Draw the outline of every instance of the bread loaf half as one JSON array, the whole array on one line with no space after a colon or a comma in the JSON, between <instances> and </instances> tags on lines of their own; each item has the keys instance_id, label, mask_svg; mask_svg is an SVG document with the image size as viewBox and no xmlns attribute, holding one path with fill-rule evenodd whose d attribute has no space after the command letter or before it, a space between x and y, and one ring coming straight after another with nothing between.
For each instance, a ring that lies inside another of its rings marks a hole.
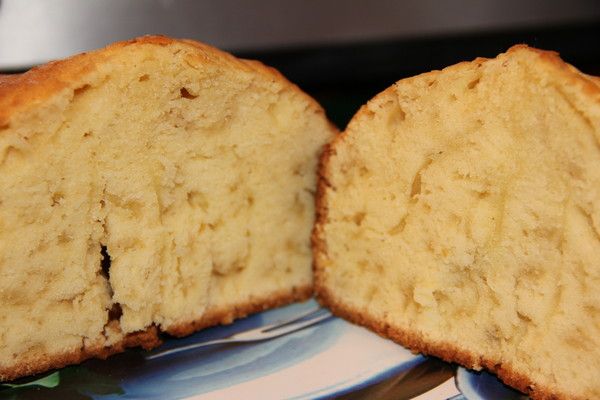
<instances>
[{"instance_id":1,"label":"bread loaf half","mask_svg":"<svg viewBox=\"0 0 600 400\"><path fill-rule=\"evenodd\" d=\"M479 59L397 82L365 105L323 155L318 202L318 220L313 236L316 265L316 288L320 301L339 314L419 352L430 354L476 369L485 368L498 374L502 380L537 399L600 399L600 89L596 80L567 65L554 53L517 46L491 60Z\"/></svg>"},{"instance_id":2,"label":"bread loaf half","mask_svg":"<svg viewBox=\"0 0 600 400\"><path fill-rule=\"evenodd\" d=\"M122 350L125 346L156 346L161 331L182 336L205 326L231 322L235 317L310 296L312 285L310 237L314 216L315 169L321 148L335 133L319 105L275 71L256 62L239 59L198 42L157 37L145 37L36 68L20 76L4 76L0 81L0 380L6 380Z\"/></svg>"}]
</instances>

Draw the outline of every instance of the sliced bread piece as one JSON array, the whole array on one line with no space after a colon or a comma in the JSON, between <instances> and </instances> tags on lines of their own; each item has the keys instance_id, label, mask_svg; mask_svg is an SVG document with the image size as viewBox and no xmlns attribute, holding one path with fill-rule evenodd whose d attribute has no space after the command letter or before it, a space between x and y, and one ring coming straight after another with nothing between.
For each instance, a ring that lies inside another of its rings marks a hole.
<instances>
[{"instance_id":1,"label":"sliced bread piece","mask_svg":"<svg viewBox=\"0 0 600 400\"><path fill-rule=\"evenodd\" d=\"M20 76L4 76L0 81L0 380L5 380L120 351L126 346L159 344L159 331L181 336L206 326L230 322L236 317L311 296L312 286L310 235L314 218L313 196L316 183L316 164L322 147L335 133L318 104L275 71L257 62L242 60L197 42L156 37L144 37L36 68Z\"/></svg>"},{"instance_id":2,"label":"sliced bread piece","mask_svg":"<svg viewBox=\"0 0 600 400\"><path fill-rule=\"evenodd\" d=\"M323 155L317 207L318 217L313 236L317 291L320 301L336 313L416 351L431 354L476 369L485 368L497 374L505 382L537 399L600 399L600 89L595 78L584 75L552 53L518 46L492 60L479 59L397 82L365 105Z\"/></svg>"}]
</instances>

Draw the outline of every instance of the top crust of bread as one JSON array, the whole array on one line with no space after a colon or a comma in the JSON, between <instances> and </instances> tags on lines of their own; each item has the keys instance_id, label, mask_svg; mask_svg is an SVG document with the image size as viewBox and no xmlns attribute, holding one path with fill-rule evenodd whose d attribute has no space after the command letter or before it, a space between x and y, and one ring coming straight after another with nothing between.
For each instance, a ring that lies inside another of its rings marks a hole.
<instances>
[{"instance_id":1,"label":"top crust of bread","mask_svg":"<svg viewBox=\"0 0 600 400\"><path fill-rule=\"evenodd\" d=\"M79 54L68 58L51 62L35 67L24 73L11 75L0 75L0 133L6 128L9 121L14 115L33 107L63 89L71 87L76 77L81 76L94 70L97 63L107 60L111 55L128 46L146 44L160 46L165 46L175 44L185 45L195 49L194 55L202 63L208 63L236 68L242 71L253 71L289 85L305 96L305 99L311 102L312 106L324 113L320 104L283 76L279 71L256 60L239 59L228 53L203 43L187 39L175 39L160 35L149 35L114 43L102 49ZM337 131L335 127L331 125L332 130Z\"/></svg>"},{"instance_id":2,"label":"top crust of bread","mask_svg":"<svg viewBox=\"0 0 600 400\"><path fill-rule=\"evenodd\" d=\"M460 72L468 68L478 67L493 59L478 58L470 62L462 62L439 71L433 71L399 81L374 97L355 114L345 131L334 139L325 149L320 160L319 177L316 201L317 220L312 235L316 296L320 303L332 309L335 314L367 327L384 337L391 339L417 352L439 357L449 362L457 362L470 368L479 369L484 368L498 374L504 382L528 394L534 399L563 399L574 398L570 393L557 393L556 389L533 383L531 378L515 371L510 366L468 351L453 343L431 343L419 332L392 326L385 321L379 320L363 310L341 301L327 281L327 264L333 261L328 253L327 237L325 231L330 213L329 196L333 195L331 159L337 155L337 148L347 144L348 131L357 130L360 123L376 113L377 107L394 94L398 85L422 81L434 81L440 74ZM600 78L584 74L562 60L556 52L536 49L520 44L512 47L504 54L499 55L496 60L519 55L531 58L538 68L546 70L558 80L567 83L573 92L582 93L590 103L600 107ZM363 131L357 136L369 134Z\"/></svg>"}]
</instances>

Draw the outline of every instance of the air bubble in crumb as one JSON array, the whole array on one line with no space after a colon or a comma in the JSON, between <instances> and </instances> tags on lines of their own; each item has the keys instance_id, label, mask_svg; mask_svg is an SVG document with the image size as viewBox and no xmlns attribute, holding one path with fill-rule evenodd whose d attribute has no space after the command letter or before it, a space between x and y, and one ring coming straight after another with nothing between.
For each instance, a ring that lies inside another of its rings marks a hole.
<instances>
[{"instance_id":1,"label":"air bubble in crumb","mask_svg":"<svg viewBox=\"0 0 600 400\"><path fill-rule=\"evenodd\" d=\"M198 97L197 95L194 95L189 92L187 88L184 87L180 89L180 95L182 98L189 99L194 99Z\"/></svg>"}]
</instances>

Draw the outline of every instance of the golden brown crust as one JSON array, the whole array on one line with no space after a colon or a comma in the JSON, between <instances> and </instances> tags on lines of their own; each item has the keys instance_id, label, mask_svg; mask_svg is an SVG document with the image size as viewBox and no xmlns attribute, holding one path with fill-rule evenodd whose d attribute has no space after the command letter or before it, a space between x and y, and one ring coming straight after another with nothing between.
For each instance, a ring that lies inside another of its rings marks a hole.
<instances>
[{"instance_id":1,"label":"golden brown crust","mask_svg":"<svg viewBox=\"0 0 600 400\"><path fill-rule=\"evenodd\" d=\"M324 110L316 101L287 79L278 71L257 61L239 59L228 53L208 45L190 39L174 39L163 36L144 36L133 39L112 44L104 48L57 61L51 62L32 69L22 74L8 75L0 75L0 132L8 126L13 115L25 111L64 89L73 88L83 76L95 70L98 64L105 62L124 48L135 45L147 45L162 46L179 45L192 49L191 56L203 63L215 64L241 70L251 71L280 82L287 88L295 91L306 99L317 113L324 114Z\"/></svg>"},{"instance_id":2,"label":"golden brown crust","mask_svg":"<svg viewBox=\"0 0 600 400\"><path fill-rule=\"evenodd\" d=\"M524 44L517 44L508 49L505 54L510 54L520 52L527 52L536 54L543 63L555 73L560 74L562 79L579 88L587 95L591 97L596 101L600 101L600 77L586 75L571 65L564 62L560 57L559 52L537 49ZM372 112L368 106L370 103L388 95L395 90L395 86L400 82L408 82L434 78L440 73L460 70L466 66L481 65L494 59L479 57L471 61L464 61L447 67L441 70L434 70L400 80L376 95L358 110L338 139L333 141L331 145L334 147L338 142L343 140L343 133L367 114Z\"/></svg>"},{"instance_id":3,"label":"golden brown crust","mask_svg":"<svg viewBox=\"0 0 600 400\"><path fill-rule=\"evenodd\" d=\"M327 195L330 190L335 190L330 183L330 159L335 155L337 146L345 140L346 135L343 131L327 147L320 158L316 199L316 221L311 238L313 253L316 297L321 304L331 309L333 313L372 330L382 336L418 352L439 357L448 362L454 362L470 368L484 368L494 373L507 384L539 400L553 400L573 398L565 393L557 393L555 389L537 385L528 377L513 370L510 365L500 363L465 351L449 343L434 343L426 341L419 333L393 327L335 300L325 285L325 271L327 260L327 245L324 235L324 227L327 223L328 213ZM553 73L557 73L568 82L573 84L597 102L600 102L600 92L599 79L584 74L562 60L556 52L535 49L522 44L511 47L506 53L525 51L537 54L547 68L551 68ZM353 117L345 131L358 121L373 111L367 105L396 89L394 84L363 105ZM443 71L451 71L473 65L481 65L489 60L484 58L478 58L470 62L465 62L447 67ZM405 81L433 78L442 71L433 71L405 79Z\"/></svg>"},{"instance_id":4,"label":"golden brown crust","mask_svg":"<svg viewBox=\"0 0 600 400\"><path fill-rule=\"evenodd\" d=\"M0 377L6 381L79 363L91 358L105 359L114 354L120 353L131 347L140 347L149 350L163 344L160 335L163 331L155 326L151 326L145 330L129 334L122 340L109 347L101 346L89 347L83 346L79 349L54 356L36 356L35 359L27 360L9 369L0 369ZM207 327L223 324L230 324L236 319L245 317L250 314L285 305L297 301L307 300L312 294L312 286L308 285L301 287L295 287L288 291L284 291L259 298L255 298L246 303L234 305L229 308L220 308L208 311L201 319L169 328L165 332L171 335L179 337L185 336Z\"/></svg>"},{"instance_id":5,"label":"golden brown crust","mask_svg":"<svg viewBox=\"0 0 600 400\"><path fill-rule=\"evenodd\" d=\"M245 303L228 307L223 307L207 311L207 312L201 319L187 323L176 325L166 329L166 333L174 336L181 337L207 327L223 324L230 324L236 319L246 317L247 315L299 301L307 300L312 296L313 290L312 286L308 285L303 287L295 287L290 291L281 292L261 298L254 298Z\"/></svg>"},{"instance_id":6,"label":"golden brown crust","mask_svg":"<svg viewBox=\"0 0 600 400\"><path fill-rule=\"evenodd\" d=\"M536 385L526 376L515 372L510 365L500 363L475 355L448 343L433 343L426 340L418 333L391 326L339 302L334 299L325 287L318 287L317 298L318 302L328 308L336 315L357 324L368 328L383 337L391 340L415 352L438 357L447 362L457 363L468 368L477 369L484 368L497 375L505 383L527 394L537 400L562 400L573 399L568 394L558 393L554 390Z\"/></svg>"},{"instance_id":7,"label":"golden brown crust","mask_svg":"<svg viewBox=\"0 0 600 400\"><path fill-rule=\"evenodd\" d=\"M84 349L81 349L56 355L51 357L42 356L29 360L25 360L9 369L0 369L0 382L13 380L18 378L43 372L56 368L60 368L72 364L76 364L94 356Z\"/></svg>"},{"instance_id":8,"label":"golden brown crust","mask_svg":"<svg viewBox=\"0 0 600 400\"><path fill-rule=\"evenodd\" d=\"M94 358L105 359L111 355L124 351L126 348L140 346L147 350L156 347L162 343L160 338L158 329L154 326L150 326L145 331L135 332L128 335L122 340L109 348L101 345L90 347L83 345L79 349L54 356L36 356L30 360L25 360L16 366L9 369L0 369L0 374L1 380L12 380L17 378L47 371L53 369L61 368L68 365L79 363L87 359Z\"/></svg>"}]
</instances>

